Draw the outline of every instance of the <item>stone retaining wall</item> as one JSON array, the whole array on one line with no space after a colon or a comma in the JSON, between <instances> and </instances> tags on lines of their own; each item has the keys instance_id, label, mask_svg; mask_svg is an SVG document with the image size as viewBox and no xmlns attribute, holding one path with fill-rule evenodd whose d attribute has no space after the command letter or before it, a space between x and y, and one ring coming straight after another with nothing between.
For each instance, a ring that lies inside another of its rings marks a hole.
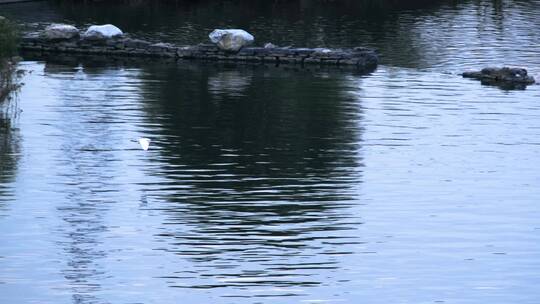
<instances>
[{"instance_id":1,"label":"stone retaining wall","mask_svg":"<svg viewBox=\"0 0 540 304\"><path fill-rule=\"evenodd\" d=\"M156 57L182 59L188 59L268 63L281 64L322 64L327 65L350 66L365 70L375 69L378 63L378 57L374 50L364 48L336 49L308 48L272 47L246 47L235 53L223 51L212 44L203 44L191 46L179 46L168 43L152 43L142 40L122 37L102 40L90 40L79 38L68 40L56 40L46 39L37 34L32 34L22 38L20 45L20 50L82 54L121 56L144 57Z\"/></svg>"}]
</instances>

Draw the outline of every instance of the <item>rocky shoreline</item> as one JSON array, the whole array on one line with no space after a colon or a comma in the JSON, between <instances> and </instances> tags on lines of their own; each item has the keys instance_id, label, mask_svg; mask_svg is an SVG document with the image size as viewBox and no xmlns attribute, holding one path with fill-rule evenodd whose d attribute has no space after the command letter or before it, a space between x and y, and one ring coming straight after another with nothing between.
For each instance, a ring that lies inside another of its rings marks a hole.
<instances>
[{"instance_id":1,"label":"rocky shoreline","mask_svg":"<svg viewBox=\"0 0 540 304\"><path fill-rule=\"evenodd\" d=\"M348 66L363 70L374 70L378 63L378 56L374 50L361 47L346 49L307 48L278 47L269 43L263 47L255 47L247 46L252 43L243 43L242 37L238 38L233 35L237 32L220 34L219 39L215 39L215 34L211 37L213 43L188 46L180 46L169 43L152 43L148 41L128 37L120 31L113 35L93 35L86 33L80 34L70 26L63 25L65 31L33 33L28 34L21 39L19 47L22 51L37 51L45 53L63 53L118 56L167 58L191 60L207 60L241 62L284 64L292 64L301 65L310 64Z\"/></svg>"}]
</instances>

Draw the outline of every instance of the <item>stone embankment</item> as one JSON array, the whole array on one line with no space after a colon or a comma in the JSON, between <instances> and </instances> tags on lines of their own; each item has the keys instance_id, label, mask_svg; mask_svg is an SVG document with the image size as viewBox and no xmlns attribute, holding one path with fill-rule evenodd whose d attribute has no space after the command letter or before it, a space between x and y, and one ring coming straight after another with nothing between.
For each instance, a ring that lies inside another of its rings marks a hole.
<instances>
[{"instance_id":1,"label":"stone embankment","mask_svg":"<svg viewBox=\"0 0 540 304\"><path fill-rule=\"evenodd\" d=\"M20 45L20 50L37 51L47 53L53 52L64 53L116 56L149 57L246 62L282 64L318 64L327 65L350 66L364 70L370 70L375 69L378 63L378 56L374 50L361 47L345 49L305 48L281 47L268 43L263 47L250 47L254 40L252 35L242 30L217 30L211 33L209 37L212 43L189 46L180 46L169 43L152 43L148 41L128 37L121 30L111 25L99 26L92 26L85 32L75 32L74 27L66 25L51 25L41 33L31 33L22 38ZM63 29L67 33L62 33Z\"/></svg>"}]
</instances>

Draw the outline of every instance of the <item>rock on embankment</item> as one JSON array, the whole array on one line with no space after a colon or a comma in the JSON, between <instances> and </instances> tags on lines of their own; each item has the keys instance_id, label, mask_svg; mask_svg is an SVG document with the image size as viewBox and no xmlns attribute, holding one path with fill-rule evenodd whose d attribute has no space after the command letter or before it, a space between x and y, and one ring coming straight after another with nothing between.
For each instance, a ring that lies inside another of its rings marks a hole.
<instances>
[{"instance_id":1,"label":"rock on embankment","mask_svg":"<svg viewBox=\"0 0 540 304\"><path fill-rule=\"evenodd\" d=\"M90 26L87 30L83 35L84 39L89 40L101 40L114 38L123 36L123 32L117 27L113 25L109 24L103 25L96 25Z\"/></svg>"},{"instance_id":2,"label":"rock on embankment","mask_svg":"<svg viewBox=\"0 0 540 304\"><path fill-rule=\"evenodd\" d=\"M67 40L79 37L79 30L75 27L71 25L63 24L51 24L45 28L45 29L42 33L42 37L49 40Z\"/></svg>"},{"instance_id":3,"label":"rock on embankment","mask_svg":"<svg viewBox=\"0 0 540 304\"><path fill-rule=\"evenodd\" d=\"M344 49L306 48L279 47L268 43L265 47L247 47L255 41L252 35L242 30L215 30L208 36L215 44L202 44L190 46L179 46L168 43L153 43L144 40L129 38L119 29L111 25L92 26L84 33L77 35L55 35L47 34L47 29L42 33L31 33L22 39L20 46L22 50L52 53L59 52L77 54L96 54L112 56L151 57L161 57L177 59L190 59L247 62L261 62L279 64L317 64L347 66L352 66L364 70L371 70L377 67L378 57L374 50L360 47ZM56 28L62 28L67 32L72 32L71 26L65 25L57 25Z\"/></svg>"},{"instance_id":4,"label":"rock on embankment","mask_svg":"<svg viewBox=\"0 0 540 304\"><path fill-rule=\"evenodd\" d=\"M492 67L488 67L479 71L465 72L461 75L466 78L471 78L480 80L484 83L489 84L503 86L508 86L525 87L526 85L535 84L535 79L531 76L529 76L527 70L523 68L516 68L504 67L500 68Z\"/></svg>"},{"instance_id":5,"label":"rock on embankment","mask_svg":"<svg viewBox=\"0 0 540 304\"><path fill-rule=\"evenodd\" d=\"M243 47L251 45L254 41L254 36L247 32L243 30L239 29L227 29L225 30L221 29L217 29L209 34L210 41L218 46L222 50L232 52L237 52Z\"/></svg>"}]
</instances>

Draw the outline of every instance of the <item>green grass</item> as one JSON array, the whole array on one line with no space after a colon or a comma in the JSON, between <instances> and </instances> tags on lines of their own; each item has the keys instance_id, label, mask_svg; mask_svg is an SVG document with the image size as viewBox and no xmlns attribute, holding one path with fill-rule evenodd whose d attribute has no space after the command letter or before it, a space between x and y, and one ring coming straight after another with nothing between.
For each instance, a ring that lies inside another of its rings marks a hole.
<instances>
[{"instance_id":1,"label":"green grass","mask_svg":"<svg viewBox=\"0 0 540 304\"><path fill-rule=\"evenodd\" d=\"M0 16L0 59L9 57L14 55L17 49L18 35L17 31L14 25L9 20L5 18Z\"/></svg>"},{"instance_id":2,"label":"green grass","mask_svg":"<svg viewBox=\"0 0 540 304\"><path fill-rule=\"evenodd\" d=\"M12 57L16 54L18 39L18 34L14 25L7 19L0 16L0 104L14 91L16 91L19 86L15 78L16 78L16 63Z\"/></svg>"}]
</instances>

